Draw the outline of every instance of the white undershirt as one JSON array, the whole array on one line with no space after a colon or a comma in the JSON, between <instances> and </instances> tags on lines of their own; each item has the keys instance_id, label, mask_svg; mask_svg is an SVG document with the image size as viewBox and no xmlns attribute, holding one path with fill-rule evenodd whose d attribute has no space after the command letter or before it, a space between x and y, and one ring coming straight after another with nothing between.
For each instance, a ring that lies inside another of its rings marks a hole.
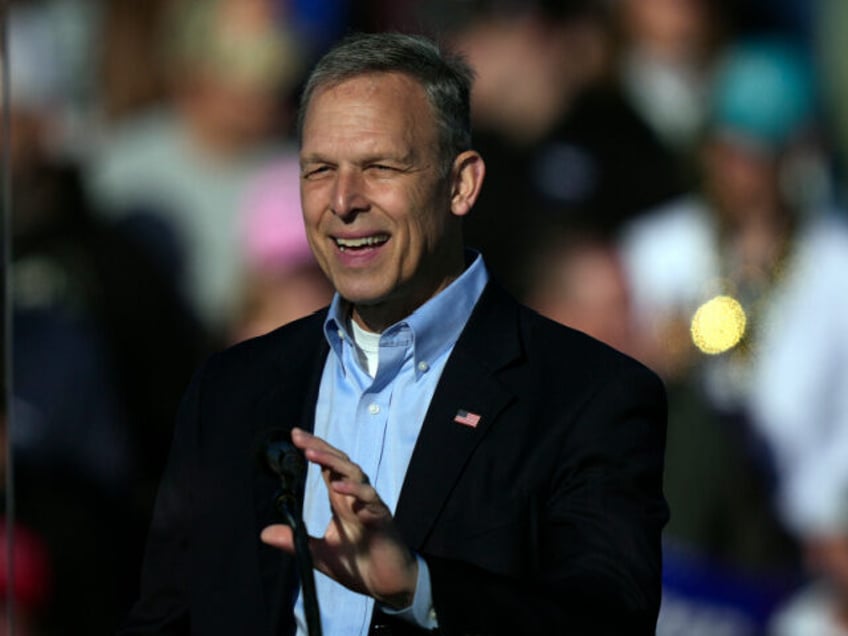
<instances>
[{"instance_id":1,"label":"white undershirt","mask_svg":"<svg viewBox=\"0 0 848 636\"><path fill-rule=\"evenodd\" d=\"M349 318L349 325L351 329L351 334L355 343L358 360L367 370L368 374L373 378L375 378L378 366L380 334L367 331L358 325L355 320Z\"/></svg>"}]
</instances>

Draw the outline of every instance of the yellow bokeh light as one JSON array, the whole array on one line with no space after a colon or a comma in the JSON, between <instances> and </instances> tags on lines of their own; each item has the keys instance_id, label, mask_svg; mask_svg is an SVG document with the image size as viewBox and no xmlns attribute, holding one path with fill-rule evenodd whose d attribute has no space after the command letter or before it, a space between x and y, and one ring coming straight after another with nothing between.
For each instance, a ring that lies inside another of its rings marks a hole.
<instances>
[{"instance_id":1,"label":"yellow bokeh light","mask_svg":"<svg viewBox=\"0 0 848 636\"><path fill-rule=\"evenodd\" d=\"M722 295L713 298L700 306L694 315L691 324L692 341L704 353L713 355L722 353L732 348L738 344L744 335L747 321L744 309L737 300L729 296Z\"/></svg>"}]
</instances>

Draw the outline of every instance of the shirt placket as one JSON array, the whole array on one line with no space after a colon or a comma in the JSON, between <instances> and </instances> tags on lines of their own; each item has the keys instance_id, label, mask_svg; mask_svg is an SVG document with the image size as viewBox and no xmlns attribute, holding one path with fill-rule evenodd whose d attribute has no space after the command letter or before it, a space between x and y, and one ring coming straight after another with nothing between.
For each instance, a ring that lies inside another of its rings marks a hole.
<instances>
[{"instance_id":1,"label":"shirt placket","mask_svg":"<svg viewBox=\"0 0 848 636\"><path fill-rule=\"evenodd\" d=\"M396 336L388 336L381 340L377 375L369 388L363 393L357 408L357 420L364 429L359 431L356 453L361 467L379 493L386 493L383 482L383 456L392 401L392 397L395 386L394 379L401 370L408 349L409 339L404 332ZM393 502L387 502L391 507Z\"/></svg>"}]
</instances>

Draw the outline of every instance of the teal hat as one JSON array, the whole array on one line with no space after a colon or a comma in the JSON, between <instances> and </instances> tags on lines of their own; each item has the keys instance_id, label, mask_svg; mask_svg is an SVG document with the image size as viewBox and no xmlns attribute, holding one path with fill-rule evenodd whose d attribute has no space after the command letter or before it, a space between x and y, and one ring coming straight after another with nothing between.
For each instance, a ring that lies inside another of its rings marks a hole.
<instances>
[{"instance_id":1,"label":"teal hat","mask_svg":"<svg viewBox=\"0 0 848 636\"><path fill-rule=\"evenodd\" d=\"M816 115L816 82L810 60L794 44L778 38L763 38L743 42L731 48L718 69L713 90L711 121L713 132L728 133L770 151L779 150L792 138L812 123Z\"/></svg>"}]
</instances>

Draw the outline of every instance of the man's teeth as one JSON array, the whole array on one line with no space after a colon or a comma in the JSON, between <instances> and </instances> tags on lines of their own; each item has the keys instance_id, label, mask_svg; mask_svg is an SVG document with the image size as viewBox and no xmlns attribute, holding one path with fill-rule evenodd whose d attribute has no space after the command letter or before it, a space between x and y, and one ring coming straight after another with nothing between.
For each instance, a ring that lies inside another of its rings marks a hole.
<instances>
[{"instance_id":1,"label":"man's teeth","mask_svg":"<svg viewBox=\"0 0 848 636\"><path fill-rule=\"evenodd\" d=\"M339 248L343 251L346 249L352 249L366 247L380 244L385 242L389 239L387 235L376 235L367 237L346 239L336 238L336 242Z\"/></svg>"}]
</instances>

